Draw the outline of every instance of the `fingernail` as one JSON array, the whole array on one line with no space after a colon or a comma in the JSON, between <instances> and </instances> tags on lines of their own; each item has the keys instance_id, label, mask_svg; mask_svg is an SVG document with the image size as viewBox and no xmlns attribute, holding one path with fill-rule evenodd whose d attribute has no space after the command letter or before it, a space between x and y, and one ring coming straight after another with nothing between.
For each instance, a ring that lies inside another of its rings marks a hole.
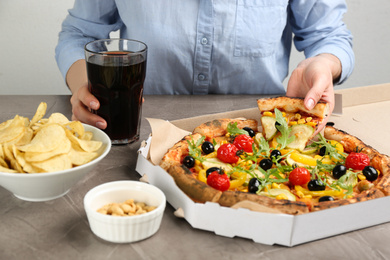
<instances>
[{"instance_id":1,"label":"fingernail","mask_svg":"<svg viewBox=\"0 0 390 260\"><path fill-rule=\"evenodd\" d=\"M97 109L98 107L98 103L94 101L91 101L90 103L90 107L93 109Z\"/></svg>"},{"instance_id":2,"label":"fingernail","mask_svg":"<svg viewBox=\"0 0 390 260\"><path fill-rule=\"evenodd\" d=\"M100 129L104 129L105 125L104 123L99 121L99 122L96 123L96 127L98 127Z\"/></svg>"},{"instance_id":3,"label":"fingernail","mask_svg":"<svg viewBox=\"0 0 390 260\"><path fill-rule=\"evenodd\" d=\"M315 101L313 99L309 99L307 102L307 107L309 110L313 109L314 105L315 105Z\"/></svg>"}]
</instances>

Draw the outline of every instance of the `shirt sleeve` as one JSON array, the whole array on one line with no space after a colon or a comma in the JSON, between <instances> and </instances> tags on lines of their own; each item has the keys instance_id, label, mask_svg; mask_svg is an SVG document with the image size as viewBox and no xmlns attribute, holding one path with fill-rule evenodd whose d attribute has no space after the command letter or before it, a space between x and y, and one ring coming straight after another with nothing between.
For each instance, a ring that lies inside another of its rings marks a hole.
<instances>
[{"instance_id":1,"label":"shirt sleeve","mask_svg":"<svg viewBox=\"0 0 390 260\"><path fill-rule=\"evenodd\" d=\"M342 69L341 77L337 84L341 84L349 77L353 70L355 59L352 47L352 34L347 28L342 19L347 9L346 4L344 0L311 0L307 1L293 0L290 5L290 22L294 36L294 43L298 51L304 51L306 58L315 56L322 53L327 53L335 55L341 61Z\"/></svg>"},{"instance_id":2,"label":"shirt sleeve","mask_svg":"<svg viewBox=\"0 0 390 260\"><path fill-rule=\"evenodd\" d=\"M114 1L82 0L76 0L73 9L70 9L68 14L62 24L62 28L59 34L58 43L55 50L55 58L61 73L65 80L67 72L72 64L76 61L85 58L84 49L85 44L96 39L105 39L109 37L110 32L115 31L121 28L122 22L120 18Z\"/></svg>"}]
</instances>

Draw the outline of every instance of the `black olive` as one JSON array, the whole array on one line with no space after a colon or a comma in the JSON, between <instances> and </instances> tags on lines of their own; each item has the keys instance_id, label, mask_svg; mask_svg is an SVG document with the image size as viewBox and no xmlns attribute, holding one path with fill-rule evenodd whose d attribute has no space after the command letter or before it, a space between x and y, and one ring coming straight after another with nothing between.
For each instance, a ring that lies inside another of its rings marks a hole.
<instances>
[{"instance_id":1,"label":"black olive","mask_svg":"<svg viewBox=\"0 0 390 260\"><path fill-rule=\"evenodd\" d=\"M323 196L319 198L319 202L332 201L334 201L334 198L330 196Z\"/></svg>"},{"instance_id":2,"label":"black olive","mask_svg":"<svg viewBox=\"0 0 390 260\"><path fill-rule=\"evenodd\" d=\"M260 185L260 181L256 178L251 178L248 184L248 192L251 193L256 193L258 190Z\"/></svg>"},{"instance_id":3,"label":"black olive","mask_svg":"<svg viewBox=\"0 0 390 260\"><path fill-rule=\"evenodd\" d=\"M259 163L259 166L264 170L266 171L271 168L272 168L273 164L272 160L265 158L266 159L262 159Z\"/></svg>"},{"instance_id":4,"label":"black olive","mask_svg":"<svg viewBox=\"0 0 390 260\"><path fill-rule=\"evenodd\" d=\"M281 126L281 124L277 121L275 122L275 126L277 129L277 126Z\"/></svg>"},{"instance_id":5,"label":"black olive","mask_svg":"<svg viewBox=\"0 0 390 260\"><path fill-rule=\"evenodd\" d=\"M370 166L366 166L363 170L363 172L362 170L364 176L365 176L367 180L373 182L371 181L375 181L378 177L378 173L376 169L374 167Z\"/></svg>"},{"instance_id":6,"label":"black olive","mask_svg":"<svg viewBox=\"0 0 390 260\"><path fill-rule=\"evenodd\" d=\"M208 175L210 174L215 171L216 171L220 174L223 175L224 173L223 169L218 167L211 167L207 169L206 172L206 177L210 176Z\"/></svg>"},{"instance_id":7,"label":"black olive","mask_svg":"<svg viewBox=\"0 0 390 260\"><path fill-rule=\"evenodd\" d=\"M211 142L207 141L205 141L204 143L203 141L202 147L201 145L202 150L205 154L209 154L213 152L214 152L214 146Z\"/></svg>"},{"instance_id":8,"label":"black olive","mask_svg":"<svg viewBox=\"0 0 390 260\"><path fill-rule=\"evenodd\" d=\"M345 174L346 174L347 168L343 165L337 165L333 168L332 173L332 174L335 179L339 179L340 178Z\"/></svg>"},{"instance_id":9,"label":"black olive","mask_svg":"<svg viewBox=\"0 0 390 260\"><path fill-rule=\"evenodd\" d=\"M325 190L326 186L323 182L317 179L313 179L308 182L307 186L310 191L320 191Z\"/></svg>"},{"instance_id":10,"label":"black olive","mask_svg":"<svg viewBox=\"0 0 390 260\"><path fill-rule=\"evenodd\" d=\"M183 165L187 167L187 168L191 168L194 167L195 163L195 159L191 156L190 155L186 156L183 160Z\"/></svg>"},{"instance_id":11,"label":"black olive","mask_svg":"<svg viewBox=\"0 0 390 260\"><path fill-rule=\"evenodd\" d=\"M275 159L273 158L277 159L282 155L280 151L276 149L274 151L273 149L271 153L270 154L270 158L273 159ZM279 162L282 160L277 161Z\"/></svg>"},{"instance_id":12,"label":"black olive","mask_svg":"<svg viewBox=\"0 0 390 260\"><path fill-rule=\"evenodd\" d=\"M255 135L255 131L249 127L244 127L243 130L247 131L250 137L254 137Z\"/></svg>"},{"instance_id":13,"label":"black olive","mask_svg":"<svg viewBox=\"0 0 390 260\"><path fill-rule=\"evenodd\" d=\"M326 126L334 126L336 124L333 122L328 122L327 121Z\"/></svg>"},{"instance_id":14,"label":"black olive","mask_svg":"<svg viewBox=\"0 0 390 260\"><path fill-rule=\"evenodd\" d=\"M319 155L322 156L326 155L326 150L327 152L326 146L322 146L319 151Z\"/></svg>"}]
</instances>

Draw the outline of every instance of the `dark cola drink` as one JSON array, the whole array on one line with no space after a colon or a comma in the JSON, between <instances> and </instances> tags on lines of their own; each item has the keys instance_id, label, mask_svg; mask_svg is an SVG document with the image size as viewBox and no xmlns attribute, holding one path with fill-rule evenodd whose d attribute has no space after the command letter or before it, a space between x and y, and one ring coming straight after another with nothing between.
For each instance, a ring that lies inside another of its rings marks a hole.
<instances>
[{"instance_id":1,"label":"dark cola drink","mask_svg":"<svg viewBox=\"0 0 390 260\"><path fill-rule=\"evenodd\" d=\"M87 59L87 69L89 84L89 91L100 101L100 108L92 112L107 120L107 127L104 131L108 134L114 144L130 143L139 139L139 133L143 93L143 84L146 72L146 56L141 54L134 55L134 53L121 51L110 51L92 55Z\"/></svg>"}]
</instances>

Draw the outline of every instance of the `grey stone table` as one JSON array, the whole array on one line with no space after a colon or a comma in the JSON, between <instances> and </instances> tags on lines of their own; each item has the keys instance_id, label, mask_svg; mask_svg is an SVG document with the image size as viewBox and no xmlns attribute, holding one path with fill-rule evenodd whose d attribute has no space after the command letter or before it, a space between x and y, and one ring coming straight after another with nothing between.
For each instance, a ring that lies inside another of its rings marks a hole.
<instances>
[{"instance_id":1,"label":"grey stone table","mask_svg":"<svg viewBox=\"0 0 390 260\"><path fill-rule=\"evenodd\" d=\"M263 245L244 238L229 238L218 236L210 232L192 228L185 220L174 216L174 210L168 203L166 208L160 229L153 237L139 242L128 244L114 244L101 240L91 232L83 206L83 199L88 190L101 183L123 179L138 180L140 176L135 170L138 149L140 141L129 145L113 146L109 154L99 165L72 188L68 194L58 199L46 202L27 202L18 199L0 186L0 259L172 259L316 259L390 259L390 222L380 225L296 246L291 248L275 245ZM256 107L256 99L260 96L210 96L146 96L143 111L141 137L143 141L150 133L151 129L145 118L150 117L171 120L206 114ZM71 118L70 96L36 96L0 96L0 121L2 122L18 114L31 118L40 101L45 101L48 105L47 113L60 112Z\"/></svg>"}]
</instances>

